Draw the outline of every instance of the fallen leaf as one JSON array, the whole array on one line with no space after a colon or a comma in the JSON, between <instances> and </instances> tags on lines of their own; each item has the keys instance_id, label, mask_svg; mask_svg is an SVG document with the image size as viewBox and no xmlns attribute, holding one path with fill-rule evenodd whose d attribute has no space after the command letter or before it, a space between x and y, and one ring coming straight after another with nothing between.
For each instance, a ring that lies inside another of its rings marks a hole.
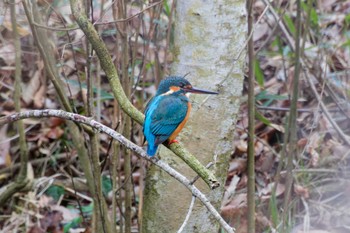
<instances>
[{"instance_id":1,"label":"fallen leaf","mask_svg":"<svg viewBox=\"0 0 350 233\"><path fill-rule=\"evenodd\" d=\"M22 99L28 107L33 101L35 93L37 92L40 87L40 82L41 84L40 78L41 72L38 70L36 70L34 74L31 78L29 82L22 87Z\"/></svg>"},{"instance_id":2,"label":"fallen leaf","mask_svg":"<svg viewBox=\"0 0 350 233\"><path fill-rule=\"evenodd\" d=\"M53 127L55 128L51 128L47 133L46 136L51 139L57 139L61 137L64 133L64 130L59 127Z\"/></svg>"},{"instance_id":3,"label":"fallen leaf","mask_svg":"<svg viewBox=\"0 0 350 233\"><path fill-rule=\"evenodd\" d=\"M274 187L275 183L273 182L271 183L270 183L264 188L259 191L258 190L259 196L260 196L262 200L269 200L271 198L271 194L272 190ZM283 194L285 190L285 185L280 183L278 183L276 189L276 191L275 196L277 197Z\"/></svg>"},{"instance_id":4,"label":"fallen leaf","mask_svg":"<svg viewBox=\"0 0 350 233\"><path fill-rule=\"evenodd\" d=\"M30 34L30 32L25 28L20 25L17 25L17 31L20 37L24 37ZM12 32L13 30L13 28L11 22L8 21L4 21L3 24L4 27L8 30Z\"/></svg>"},{"instance_id":5,"label":"fallen leaf","mask_svg":"<svg viewBox=\"0 0 350 233\"><path fill-rule=\"evenodd\" d=\"M1 44L3 45L0 44L0 60L1 60L8 66L13 66L15 63L15 48L13 44L11 43L6 43L5 45Z\"/></svg>"},{"instance_id":6,"label":"fallen leaf","mask_svg":"<svg viewBox=\"0 0 350 233\"><path fill-rule=\"evenodd\" d=\"M247 162L247 160L243 158L238 158L240 157L233 159L230 163L229 169L228 171L229 173L233 173L233 172L237 174L239 174L246 170Z\"/></svg>"},{"instance_id":7,"label":"fallen leaf","mask_svg":"<svg viewBox=\"0 0 350 233\"><path fill-rule=\"evenodd\" d=\"M7 131L8 125L4 125L0 130L0 167L7 167L11 165L10 148L10 141L8 137L7 136Z\"/></svg>"},{"instance_id":8,"label":"fallen leaf","mask_svg":"<svg viewBox=\"0 0 350 233\"><path fill-rule=\"evenodd\" d=\"M224 206L228 204L232 199L234 197L235 191L237 187L237 185L240 179L236 174L231 180L230 184L229 185L224 194L223 200L222 201L222 205Z\"/></svg>"},{"instance_id":9,"label":"fallen leaf","mask_svg":"<svg viewBox=\"0 0 350 233\"><path fill-rule=\"evenodd\" d=\"M294 184L294 192L298 195L304 197L306 199L310 198L309 197L309 189L304 187L300 185Z\"/></svg>"},{"instance_id":10,"label":"fallen leaf","mask_svg":"<svg viewBox=\"0 0 350 233\"><path fill-rule=\"evenodd\" d=\"M69 209L63 206L54 205L50 207L52 208L51 209L58 212L62 213L62 217L61 221L64 223L70 222L79 217L80 215L79 211L75 209Z\"/></svg>"},{"instance_id":11,"label":"fallen leaf","mask_svg":"<svg viewBox=\"0 0 350 233\"><path fill-rule=\"evenodd\" d=\"M40 87L34 95L33 99L34 105L35 108L39 109L43 108L45 101L46 87L44 83L43 85L42 81Z\"/></svg>"},{"instance_id":12,"label":"fallen leaf","mask_svg":"<svg viewBox=\"0 0 350 233\"><path fill-rule=\"evenodd\" d=\"M268 26L267 22L263 22L259 23L253 33L253 37L254 41L257 41L263 38L263 37L267 37L269 33L268 33L270 30L269 24Z\"/></svg>"}]
</instances>

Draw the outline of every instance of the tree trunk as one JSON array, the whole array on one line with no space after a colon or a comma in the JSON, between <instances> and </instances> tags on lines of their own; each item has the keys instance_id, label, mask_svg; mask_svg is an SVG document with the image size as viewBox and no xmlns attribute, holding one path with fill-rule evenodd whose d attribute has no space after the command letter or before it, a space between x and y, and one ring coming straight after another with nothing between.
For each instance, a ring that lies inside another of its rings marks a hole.
<instances>
[{"instance_id":1,"label":"tree trunk","mask_svg":"<svg viewBox=\"0 0 350 233\"><path fill-rule=\"evenodd\" d=\"M192 109L190 118L186 126L178 138L181 143L205 165L214 161L213 169L221 184L220 188L211 190L200 180L195 183L208 197L217 209L220 205L222 199L229 159L233 151L233 133L241 95L243 79L243 73L242 68L244 60L244 55L235 60L245 45L246 35L246 24L245 1L241 0L233 1L224 1L220 0L214 1L193 0L189 1L177 1L175 28L175 47L173 52L176 56L172 74L181 76L190 73L186 76L193 86L203 89L218 91L220 95L191 95ZM191 200L191 195L183 186L166 174L154 166L149 169L147 174L143 212L143 233L152 232L176 232L181 226L187 213ZM212 233L218 231L218 224L202 204L197 200L195 207L183 232L207 232ZM160 157L191 180L197 175L181 160L161 145Z\"/></svg>"}]
</instances>

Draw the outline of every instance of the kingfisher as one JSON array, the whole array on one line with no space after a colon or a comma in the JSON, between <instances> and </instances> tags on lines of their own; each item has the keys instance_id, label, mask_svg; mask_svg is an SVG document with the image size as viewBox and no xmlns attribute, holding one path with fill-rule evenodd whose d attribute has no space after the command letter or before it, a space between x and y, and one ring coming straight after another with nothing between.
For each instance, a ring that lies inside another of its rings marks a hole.
<instances>
[{"instance_id":1,"label":"kingfisher","mask_svg":"<svg viewBox=\"0 0 350 233\"><path fill-rule=\"evenodd\" d=\"M190 93L203 94L219 94L216 92L198 89L193 87L190 82L183 77L175 76L170 76L161 81L155 96L148 103L145 110L145 120L143 126L143 131L146 141L148 142L147 153L151 157L155 155L159 145L166 141L170 144L178 141L174 140L183 128L189 117L191 108L191 104L189 98Z\"/></svg>"}]
</instances>

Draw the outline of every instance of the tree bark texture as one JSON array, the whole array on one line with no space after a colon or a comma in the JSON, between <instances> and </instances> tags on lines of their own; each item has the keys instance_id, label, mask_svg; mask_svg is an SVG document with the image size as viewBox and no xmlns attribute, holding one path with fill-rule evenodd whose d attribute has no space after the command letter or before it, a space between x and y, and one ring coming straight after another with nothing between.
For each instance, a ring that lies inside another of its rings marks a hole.
<instances>
[{"instance_id":1,"label":"tree bark texture","mask_svg":"<svg viewBox=\"0 0 350 233\"><path fill-rule=\"evenodd\" d=\"M247 25L246 20L245 1L241 0L233 1L222 1L190 0L192 1L177 1L175 25L175 47L173 51L175 55L175 62L172 67L172 75L184 75L188 73L186 77L194 87L220 92L218 96L191 95L192 109L190 118L182 132L177 139L205 165L211 162L215 163L212 168L221 183L221 187L210 191L207 186L200 180L195 183L207 196L217 209L219 209L223 194L229 159L233 151L233 135L236 118L238 112L243 80L243 70L244 54L235 60L245 46ZM154 166L151 166L147 173L143 212L143 233L154 232L177 232L186 217L191 200L191 194L174 179ZM217 232L219 226L207 209L197 200L195 207L183 232ZM160 158L190 179L197 175L181 160L165 147L161 146L160 153Z\"/></svg>"}]
</instances>

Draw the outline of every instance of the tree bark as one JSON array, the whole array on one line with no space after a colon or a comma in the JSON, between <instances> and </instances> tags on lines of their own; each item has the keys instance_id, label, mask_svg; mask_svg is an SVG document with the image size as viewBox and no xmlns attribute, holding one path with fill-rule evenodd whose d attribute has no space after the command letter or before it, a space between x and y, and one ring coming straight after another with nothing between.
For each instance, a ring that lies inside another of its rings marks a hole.
<instances>
[{"instance_id":1,"label":"tree bark","mask_svg":"<svg viewBox=\"0 0 350 233\"><path fill-rule=\"evenodd\" d=\"M187 77L194 87L220 92L218 96L191 95L192 109L190 119L182 132L178 137L179 141L205 165L210 162L214 163L213 169L222 186L214 190L210 190L201 180L196 182L196 186L204 192L216 208L220 208L228 165L228 161L233 151L233 133L241 95L243 79L243 67L244 55L237 59L238 55L245 46L246 34L246 22L245 1L241 0L233 1L224 1L220 0L214 1L193 0L189 1L177 1L175 25L175 47L173 52L176 57L172 71L172 75L183 75L190 73ZM147 173L143 212L143 233L152 232L175 232L181 227L189 208L191 200L191 194L176 181L153 165ZM219 226L207 210L200 202L196 201L195 207L183 232L217 232ZM196 175L186 164L166 148L161 146L160 157L191 180Z\"/></svg>"}]
</instances>

